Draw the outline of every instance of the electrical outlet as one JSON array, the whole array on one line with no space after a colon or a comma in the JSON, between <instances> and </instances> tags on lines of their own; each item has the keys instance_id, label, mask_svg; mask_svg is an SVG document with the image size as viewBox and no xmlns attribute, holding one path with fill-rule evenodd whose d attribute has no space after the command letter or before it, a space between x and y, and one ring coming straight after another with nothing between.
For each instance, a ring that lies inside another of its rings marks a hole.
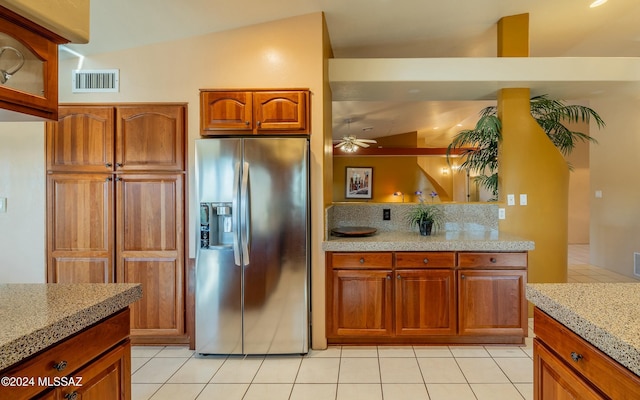
<instances>
[{"instance_id":1,"label":"electrical outlet","mask_svg":"<svg viewBox=\"0 0 640 400\"><path fill-rule=\"evenodd\" d=\"M391 218L391 210L387 208L386 208L384 209L383 210L383 220L390 220Z\"/></svg>"},{"instance_id":2,"label":"electrical outlet","mask_svg":"<svg viewBox=\"0 0 640 400\"><path fill-rule=\"evenodd\" d=\"M504 220L506 217L505 208L499 208L499 211L498 215L499 219Z\"/></svg>"},{"instance_id":3,"label":"electrical outlet","mask_svg":"<svg viewBox=\"0 0 640 400\"><path fill-rule=\"evenodd\" d=\"M507 197L507 205L510 206L514 206L515 204L515 195L513 194L508 194Z\"/></svg>"},{"instance_id":4,"label":"electrical outlet","mask_svg":"<svg viewBox=\"0 0 640 400\"><path fill-rule=\"evenodd\" d=\"M596 190L595 193L595 198L601 198L603 197L603 193L602 190Z\"/></svg>"}]
</instances>

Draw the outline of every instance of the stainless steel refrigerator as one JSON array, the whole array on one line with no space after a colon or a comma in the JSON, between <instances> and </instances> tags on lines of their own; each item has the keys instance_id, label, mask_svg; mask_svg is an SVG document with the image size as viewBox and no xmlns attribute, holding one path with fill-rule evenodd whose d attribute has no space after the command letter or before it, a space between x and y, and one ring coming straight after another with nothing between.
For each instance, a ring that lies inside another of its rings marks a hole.
<instances>
[{"instance_id":1,"label":"stainless steel refrigerator","mask_svg":"<svg viewBox=\"0 0 640 400\"><path fill-rule=\"evenodd\" d=\"M309 139L297 137L244 137L196 140L195 155L196 188L200 209L197 227L196 276L196 352L202 354L291 354L308 352L309 340L309 265Z\"/></svg>"}]
</instances>

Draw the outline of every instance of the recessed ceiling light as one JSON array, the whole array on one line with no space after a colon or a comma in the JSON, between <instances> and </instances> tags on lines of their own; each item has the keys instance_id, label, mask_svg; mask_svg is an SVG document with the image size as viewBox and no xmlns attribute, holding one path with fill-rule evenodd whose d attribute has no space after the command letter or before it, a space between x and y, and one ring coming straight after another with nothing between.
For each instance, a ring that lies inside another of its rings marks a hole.
<instances>
[{"instance_id":1,"label":"recessed ceiling light","mask_svg":"<svg viewBox=\"0 0 640 400\"><path fill-rule=\"evenodd\" d=\"M602 5L608 1L606 0L595 0L594 2L590 4L590 8L594 8L599 6Z\"/></svg>"}]
</instances>

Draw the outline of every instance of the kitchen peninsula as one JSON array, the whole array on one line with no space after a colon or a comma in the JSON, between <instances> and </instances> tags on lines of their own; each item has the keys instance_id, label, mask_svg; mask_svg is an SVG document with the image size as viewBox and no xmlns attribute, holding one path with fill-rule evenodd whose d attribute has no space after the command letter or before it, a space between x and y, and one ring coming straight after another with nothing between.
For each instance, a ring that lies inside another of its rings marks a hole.
<instances>
[{"instance_id":1,"label":"kitchen peninsula","mask_svg":"<svg viewBox=\"0 0 640 400\"><path fill-rule=\"evenodd\" d=\"M141 284L2 284L0 288L0 314L2 321L0 332L0 396L3 400L31 398L44 395L46 399L73 398L94 392L110 398L130 398L130 344L129 340L130 322L129 305L142 297Z\"/></svg>"},{"instance_id":2,"label":"kitchen peninsula","mask_svg":"<svg viewBox=\"0 0 640 400\"><path fill-rule=\"evenodd\" d=\"M534 248L533 242L498 232L498 206L494 204L443 204L445 219L444 228L430 237L411 231L403 217L411 204L340 203L326 209L326 239L323 243L326 271L326 301L327 339L330 344L521 344L527 335L527 308L524 292L527 276L528 251ZM375 234L362 237L337 237L330 233L336 227L363 226L376 228ZM386 209L390 211L391 219L383 220Z\"/></svg>"},{"instance_id":3,"label":"kitchen peninsula","mask_svg":"<svg viewBox=\"0 0 640 400\"><path fill-rule=\"evenodd\" d=\"M597 399L640 399L640 307L640 283L556 283L552 284L528 284L526 290L527 299L535 305L534 314L534 396L535 400L546 400L562 398Z\"/></svg>"}]
</instances>

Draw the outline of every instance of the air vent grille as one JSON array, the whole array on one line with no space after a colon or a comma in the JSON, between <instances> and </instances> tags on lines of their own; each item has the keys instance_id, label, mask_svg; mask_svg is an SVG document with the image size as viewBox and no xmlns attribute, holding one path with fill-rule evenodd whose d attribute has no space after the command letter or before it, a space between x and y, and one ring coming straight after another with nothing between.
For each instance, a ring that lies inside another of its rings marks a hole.
<instances>
[{"instance_id":1,"label":"air vent grille","mask_svg":"<svg viewBox=\"0 0 640 400\"><path fill-rule=\"evenodd\" d=\"M119 92L119 69L110 69L108 70L73 70L72 88L72 92L76 93L99 92Z\"/></svg>"}]
</instances>

